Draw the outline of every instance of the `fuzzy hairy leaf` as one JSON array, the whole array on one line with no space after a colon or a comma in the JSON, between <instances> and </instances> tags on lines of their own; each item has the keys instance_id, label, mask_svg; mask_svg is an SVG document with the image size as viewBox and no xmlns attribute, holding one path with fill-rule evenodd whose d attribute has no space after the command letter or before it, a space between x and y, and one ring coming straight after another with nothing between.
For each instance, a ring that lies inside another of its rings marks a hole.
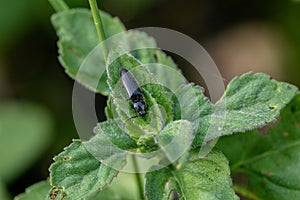
<instances>
[{"instance_id":1,"label":"fuzzy hairy leaf","mask_svg":"<svg viewBox=\"0 0 300 200\"><path fill-rule=\"evenodd\" d=\"M260 73L255 74L251 73L247 73L238 78L233 79L229 84L222 98L214 105L212 114L201 122L202 126L206 126L210 129L206 136L205 141L209 141L224 135L228 135L237 132L243 132L248 130L252 130L256 128L261 127L275 120L280 115L280 110L286 106L296 94L297 88L290 84L273 80L267 75ZM203 138L199 137L194 143L199 144L203 143Z\"/></svg>"},{"instance_id":2,"label":"fuzzy hairy leaf","mask_svg":"<svg viewBox=\"0 0 300 200\"><path fill-rule=\"evenodd\" d=\"M145 51L149 51L148 53L140 54L136 55L135 52L132 52L132 55L145 65L148 70L152 73L156 80L155 81L163 87L166 94L171 101L172 104L173 120L180 119L180 117L175 117L178 112L178 107L179 103L176 97L176 90L188 82L186 80L179 69L178 70L176 65L170 57L169 57L163 52L159 50L151 51L148 49L142 49ZM108 105L106 108L106 116L111 119L118 116L118 115L112 101L111 96L108 101ZM146 35L138 32L134 35L140 34L146 37ZM133 38L135 38L133 34L131 34ZM144 40L148 40L145 37ZM149 40L152 39L148 37ZM139 50L139 52L141 51L143 50ZM123 67L126 68L126 66Z\"/></svg>"},{"instance_id":3,"label":"fuzzy hairy leaf","mask_svg":"<svg viewBox=\"0 0 300 200\"><path fill-rule=\"evenodd\" d=\"M108 87L106 81L106 72L102 77L98 85L94 85L99 81L97 76L94 74L98 74L106 68L102 54L95 60L89 62L88 68L81 68L80 74L77 74L81 65L84 60L99 43L99 41L91 13L89 9L72 9L67 11L57 13L52 16L51 21L57 32L59 39L58 45L59 49L59 58L60 62L65 69L67 74L74 79L91 90L106 95L109 93ZM125 28L118 18L113 18L103 11L100 12L103 25L105 27L104 31L107 38L115 34L125 31Z\"/></svg>"},{"instance_id":4,"label":"fuzzy hairy leaf","mask_svg":"<svg viewBox=\"0 0 300 200\"><path fill-rule=\"evenodd\" d=\"M157 135L156 140L159 146L167 160L167 163L172 163L176 161L177 166L178 165L182 165L185 160L180 160L179 158L185 156L186 152L190 150L192 142L194 137L193 132L193 124L188 121L184 120L178 120L170 123Z\"/></svg>"},{"instance_id":5,"label":"fuzzy hairy leaf","mask_svg":"<svg viewBox=\"0 0 300 200\"><path fill-rule=\"evenodd\" d=\"M87 141L83 142L76 140L60 154L54 158L55 162L50 168L51 185L60 189L61 193L66 198L70 199L88 197L99 189L102 189L111 182L113 178L117 175L118 171L126 165L126 150L128 150L136 148L136 142L127 135L118 125L114 119L98 124L95 130L96 135Z\"/></svg>"},{"instance_id":6,"label":"fuzzy hairy leaf","mask_svg":"<svg viewBox=\"0 0 300 200\"><path fill-rule=\"evenodd\" d=\"M15 197L14 200L42 200L47 198L59 200L64 198L60 193L61 191L57 188L51 189L51 187L48 181L42 181L32 185L25 190L25 193L23 193ZM123 200L126 198L122 198L111 189L109 188L105 188L104 190L96 192L96 194L86 199L91 200L97 200L101 199L110 200Z\"/></svg>"},{"instance_id":7,"label":"fuzzy hairy leaf","mask_svg":"<svg viewBox=\"0 0 300 200\"><path fill-rule=\"evenodd\" d=\"M101 123L95 128L96 132L96 135L88 141L84 142L85 146L92 155L96 158L101 161L101 163L114 169L119 170L126 165L127 161L126 160L127 150L132 150L137 147L136 142L132 139L130 137L126 132L118 126L117 122L113 120L110 120L105 122Z\"/></svg>"},{"instance_id":8,"label":"fuzzy hairy leaf","mask_svg":"<svg viewBox=\"0 0 300 200\"><path fill-rule=\"evenodd\" d=\"M159 50L155 50L154 55L155 59L155 63L149 64L147 66L150 72L153 73L158 82L169 89L175 91L182 85L187 83L187 81L180 70L178 69L176 64L174 62L171 57L167 56L163 51ZM140 61L145 64L147 63L142 61Z\"/></svg>"},{"instance_id":9,"label":"fuzzy hairy leaf","mask_svg":"<svg viewBox=\"0 0 300 200\"><path fill-rule=\"evenodd\" d=\"M123 200L126 198L122 198L120 194L118 194L115 192L110 188L106 188L102 191L97 192L95 195L94 195L87 199L90 200L103 200L101 199L110 200Z\"/></svg>"},{"instance_id":10,"label":"fuzzy hairy leaf","mask_svg":"<svg viewBox=\"0 0 300 200\"><path fill-rule=\"evenodd\" d=\"M144 32L139 31L135 30L128 30L128 31L121 35L117 38L112 40L116 48L120 47L124 53L130 53L130 54L141 62L145 64L150 63L154 63L155 61L154 54L155 50L157 47L155 40ZM110 50L114 51L114 48Z\"/></svg>"},{"instance_id":11,"label":"fuzzy hairy leaf","mask_svg":"<svg viewBox=\"0 0 300 200\"><path fill-rule=\"evenodd\" d=\"M83 144L80 140L74 140L72 144L66 148L64 151L54 158L55 162L50 167L50 182L53 187L57 187L64 199L72 199L72 200L84 198L89 196L98 190L103 188L112 181L113 178L117 175L118 171L112 168L102 164L92 155L87 150Z\"/></svg>"},{"instance_id":12,"label":"fuzzy hairy leaf","mask_svg":"<svg viewBox=\"0 0 300 200\"><path fill-rule=\"evenodd\" d=\"M219 151L213 150L204 158L200 158L197 151L190 152L189 160L183 165L181 169L173 170L169 168L164 168L160 170L146 173L146 184L145 188L147 197L149 200L164 199L168 199L170 195L179 195L180 199L217 200L222 199L227 200L238 199L231 187L232 185L230 175L230 171L227 160L223 154Z\"/></svg>"},{"instance_id":13,"label":"fuzzy hairy leaf","mask_svg":"<svg viewBox=\"0 0 300 200\"><path fill-rule=\"evenodd\" d=\"M140 199L139 194L138 187L136 181L136 174L132 173L126 173L120 172L117 179L113 181L111 185L106 188L102 191L97 192L94 196L93 196L87 199L91 200L138 200Z\"/></svg>"},{"instance_id":14,"label":"fuzzy hairy leaf","mask_svg":"<svg viewBox=\"0 0 300 200\"><path fill-rule=\"evenodd\" d=\"M110 141L111 143L115 145L119 148L125 150L132 149L136 148L136 142L132 139L130 137L122 128L118 126L117 122L114 120L107 120L107 121L100 123L99 123L95 129L97 135L101 134L106 136Z\"/></svg>"},{"instance_id":15,"label":"fuzzy hairy leaf","mask_svg":"<svg viewBox=\"0 0 300 200\"><path fill-rule=\"evenodd\" d=\"M143 65L135 58L128 54L123 54L111 63L108 69L108 83L110 88L112 92L111 94L113 98L113 106L116 108L110 108L113 110L115 109L121 118L123 122L127 122L124 125L127 129L130 135L136 136L140 136L147 132L157 133L162 129L164 124L170 121L172 117L171 103L168 98L167 94L165 93L164 88L159 85L157 81L153 75L148 71L147 67ZM120 72L121 67L127 69L135 78L139 86L143 93L145 102L147 106L147 115L144 117L135 117L139 115L132 107L132 102L128 100L129 96L126 93L121 81ZM136 118L129 119L133 117Z\"/></svg>"},{"instance_id":16,"label":"fuzzy hairy leaf","mask_svg":"<svg viewBox=\"0 0 300 200\"><path fill-rule=\"evenodd\" d=\"M299 173L300 159L299 161L300 153L300 95L298 94L288 106L281 111L280 120L275 126L264 128L263 132L259 131L252 131L247 133L228 136L220 139L218 145L222 149L229 160L232 167L233 172L243 176L247 179L248 184L242 182L240 187L237 187L236 191L247 196L247 192L259 199L279 200L284 199L300 199L300 178Z\"/></svg>"},{"instance_id":17,"label":"fuzzy hairy leaf","mask_svg":"<svg viewBox=\"0 0 300 200\"><path fill-rule=\"evenodd\" d=\"M195 141L198 142L202 140L205 136L209 127L209 123L207 123L207 119L210 115L212 111L212 105L208 99L208 98L204 96L202 89L202 88L193 84L187 84L180 87L179 87L175 94L178 100L179 104L177 107L178 110L180 110L180 118L192 122L195 130ZM194 142L194 146L198 146L199 144Z\"/></svg>"},{"instance_id":18,"label":"fuzzy hairy leaf","mask_svg":"<svg viewBox=\"0 0 300 200\"><path fill-rule=\"evenodd\" d=\"M192 142L194 137L193 132L193 128L192 124L188 121L184 120L177 120L171 122L160 132L156 135L145 135L140 137L137 143L139 148L139 151L143 153L148 152L152 152L147 155L148 157L152 157L156 156L157 160L160 164L158 167L166 166L172 163L177 163L175 164L179 166L183 164L186 160L186 156L191 147ZM146 156L144 153L143 156Z\"/></svg>"}]
</instances>

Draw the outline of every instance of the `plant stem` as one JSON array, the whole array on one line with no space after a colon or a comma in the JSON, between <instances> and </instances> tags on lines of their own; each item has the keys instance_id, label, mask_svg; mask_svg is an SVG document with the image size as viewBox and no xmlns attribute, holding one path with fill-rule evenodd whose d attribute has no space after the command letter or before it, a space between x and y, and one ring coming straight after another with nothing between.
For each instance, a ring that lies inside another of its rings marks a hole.
<instances>
[{"instance_id":1,"label":"plant stem","mask_svg":"<svg viewBox=\"0 0 300 200\"><path fill-rule=\"evenodd\" d=\"M142 200L145 199L143 189L142 183L139 172L139 168L137 164L135 156L132 156L132 161L135 172L136 170L135 176L138 187L140 199Z\"/></svg>"},{"instance_id":2,"label":"plant stem","mask_svg":"<svg viewBox=\"0 0 300 200\"><path fill-rule=\"evenodd\" d=\"M108 52L108 48L105 42L106 38L104 31L103 26L101 19L100 14L98 7L97 2L96 0L89 0L89 2L91 10L93 16L94 22L97 32L99 40L99 41L101 44L102 51L105 63L106 63L107 59Z\"/></svg>"},{"instance_id":3,"label":"plant stem","mask_svg":"<svg viewBox=\"0 0 300 200\"><path fill-rule=\"evenodd\" d=\"M62 0L49 0L49 2L56 12L58 12L65 11L69 9L68 5Z\"/></svg>"}]
</instances>

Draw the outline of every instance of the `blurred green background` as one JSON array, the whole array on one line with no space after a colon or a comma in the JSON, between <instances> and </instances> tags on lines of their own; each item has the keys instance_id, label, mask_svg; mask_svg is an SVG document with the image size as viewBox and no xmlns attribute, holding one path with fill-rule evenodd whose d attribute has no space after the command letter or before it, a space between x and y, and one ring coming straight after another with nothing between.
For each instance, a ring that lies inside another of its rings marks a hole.
<instances>
[{"instance_id":1,"label":"blurred green background","mask_svg":"<svg viewBox=\"0 0 300 200\"><path fill-rule=\"evenodd\" d=\"M48 177L48 168L52 161L52 157L58 153L71 142L71 138L78 138L72 119L71 98L73 81L65 74L57 59L56 34L50 23L50 16L54 11L48 1L34 0L0 0L0 149L0 199L8 199L24 191L26 187ZM266 1L250 0L230 0L226 1L208 0L192 0L186 1L172 0L102 0L99 6L113 16L118 16L128 29L149 26L163 27L177 30L192 37L205 47L215 61L227 83L235 76L250 71L267 73L276 79L289 82L300 86L300 17L300 1L294 0L270 0ZM195 75L189 66L183 59L176 57L175 60L189 80L195 82L201 82L199 76ZM104 120L103 111L106 101L104 97L96 95L98 113L100 120ZM88 7L87 0L66 0L67 4L71 7Z\"/></svg>"}]
</instances>

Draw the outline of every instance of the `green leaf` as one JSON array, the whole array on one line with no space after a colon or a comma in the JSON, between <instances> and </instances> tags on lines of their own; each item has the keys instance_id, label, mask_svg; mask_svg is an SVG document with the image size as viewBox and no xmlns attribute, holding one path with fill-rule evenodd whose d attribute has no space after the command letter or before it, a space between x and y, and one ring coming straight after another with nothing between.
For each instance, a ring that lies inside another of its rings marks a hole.
<instances>
[{"instance_id":1,"label":"green leaf","mask_svg":"<svg viewBox=\"0 0 300 200\"><path fill-rule=\"evenodd\" d=\"M205 121L214 131L210 132L206 139L208 141L223 135L228 135L237 132L243 132L247 130L251 130L265 125L275 120L280 113L280 110L285 107L286 104L290 102L297 92L297 88L290 84L273 80L267 75L260 73L255 74L251 73L246 73L240 77L233 79L229 84L221 100L216 103L214 110L210 118Z\"/></svg>"},{"instance_id":2,"label":"green leaf","mask_svg":"<svg viewBox=\"0 0 300 200\"><path fill-rule=\"evenodd\" d=\"M126 150L133 149L137 147L136 144L136 142L132 139L130 137L124 130L120 128L115 120L109 120L98 124L96 128L95 127L96 134L102 134L106 136L112 143L121 149Z\"/></svg>"},{"instance_id":3,"label":"green leaf","mask_svg":"<svg viewBox=\"0 0 300 200\"><path fill-rule=\"evenodd\" d=\"M154 55L154 49L158 47L157 46L155 40L144 32L135 30L130 30L119 36L122 38L118 38L112 40L118 45L115 47L121 47L123 52L126 53L126 52L130 53L130 54L141 62L145 64L149 63L153 63L155 62Z\"/></svg>"},{"instance_id":4,"label":"green leaf","mask_svg":"<svg viewBox=\"0 0 300 200\"><path fill-rule=\"evenodd\" d=\"M232 136L228 136L220 139L218 145L229 159L233 172L243 176L248 180L248 184L239 183L254 195L262 199L278 200L285 199L300 199L300 180L299 171L300 159L299 161L300 153L300 95L298 94L288 106L282 110L279 123L265 131L263 135L257 131L252 131L245 134L237 134ZM237 188L237 192L243 194L243 191L240 192L239 188Z\"/></svg>"},{"instance_id":5,"label":"green leaf","mask_svg":"<svg viewBox=\"0 0 300 200\"><path fill-rule=\"evenodd\" d=\"M55 199L61 199L64 197L59 195L61 191L56 188L52 189L48 181L41 181L29 187L25 190L25 193L19 195L14 198L14 200L41 200L46 198ZM110 188L105 188L104 190L100 191L88 198L86 199L93 200L97 200L101 199L110 200L121 200L126 198L121 198L115 191ZM50 195L48 193L51 188L51 190ZM1 200L6 200L3 198L1 198Z\"/></svg>"},{"instance_id":6,"label":"green leaf","mask_svg":"<svg viewBox=\"0 0 300 200\"><path fill-rule=\"evenodd\" d=\"M118 178L113 181L112 184L99 193L93 198L90 199L100 200L104 199L104 200L108 199L108 200L112 199L113 200L138 200L140 199L138 194L139 194L138 188L136 180L136 174L132 173L127 173L121 172L118 174Z\"/></svg>"},{"instance_id":7,"label":"green leaf","mask_svg":"<svg viewBox=\"0 0 300 200\"><path fill-rule=\"evenodd\" d=\"M193 138L193 128L192 124L188 121L184 120L176 120L178 121L173 121L168 124L163 130L156 135L145 135L140 137L137 143L139 147L140 152L144 153L147 152L149 157L157 156L157 159L160 160L160 164L167 165L176 161L176 165L181 165L184 160L180 160L179 157L184 157L183 155L190 149Z\"/></svg>"},{"instance_id":8,"label":"green leaf","mask_svg":"<svg viewBox=\"0 0 300 200\"><path fill-rule=\"evenodd\" d=\"M71 78L76 79L80 83L95 92L98 92L106 96L109 92L106 82L106 72L102 77L96 89L94 84L98 82L97 74L101 75L101 71L105 71L105 64L102 56L98 56L97 59L88 61L88 68L81 68L77 77L78 71L83 61L99 43L94 23L90 10L86 9L73 9L66 11L57 13L52 16L51 20L57 32L59 39L58 45L60 54L59 59L66 72ZM107 38L115 34L125 31L125 28L118 18L113 18L104 12L101 12L101 17L105 32Z\"/></svg>"},{"instance_id":9,"label":"green leaf","mask_svg":"<svg viewBox=\"0 0 300 200\"><path fill-rule=\"evenodd\" d=\"M181 72L177 67L172 58L168 56L161 50L157 50L157 45L154 39L150 36L143 32L135 30L130 30L121 34L119 34L117 38L112 38L110 42L112 47L111 51L118 49L122 52L117 54L120 56L127 53L136 58L139 62L144 64L160 83L171 88L176 89L180 85L187 82ZM176 72L175 77L171 73L170 75L171 69ZM163 67L169 68L169 70L164 70Z\"/></svg>"},{"instance_id":10,"label":"green leaf","mask_svg":"<svg viewBox=\"0 0 300 200\"><path fill-rule=\"evenodd\" d=\"M182 85L187 83L187 81L180 70L178 69L176 64L174 62L171 57L167 56L164 52L160 50L156 50L154 56L156 59L156 64L152 67L148 67L151 73L153 73L157 80L163 85L170 89L175 91L177 89Z\"/></svg>"},{"instance_id":11,"label":"green leaf","mask_svg":"<svg viewBox=\"0 0 300 200\"><path fill-rule=\"evenodd\" d=\"M175 190L180 191L179 185L177 183L175 178L172 173L172 171L168 168L164 168L156 171L148 172L145 177L146 179L145 192L148 200L153 200L158 199L163 200L168 199L169 193L172 191L170 190L177 189ZM171 185L171 187L167 186ZM171 181L172 185L170 184Z\"/></svg>"},{"instance_id":12,"label":"green leaf","mask_svg":"<svg viewBox=\"0 0 300 200\"><path fill-rule=\"evenodd\" d=\"M171 163L175 162L177 159L177 165L181 165L183 160L178 160L181 157L188 151L189 151L194 137L193 132L193 128L192 124L188 121L184 120L178 120L170 123L157 135L156 140L165 157L167 158L168 164Z\"/></svg>"},{"instance_id":13,"label":"green leaf","mask_svg":"<svg viewBox=\"0 0 300 200\"><path fill-rule=\"evenodd\" d=\"M87 199L90 200L102 200L100 199L107 200L123 200L125 199L121 197L120 194L117 193L112 190L110 186L109 188L105 188L104 190L98 192L94 195Z\"/></svg>"},{"instance_id":14,"label":"green leaf","mask_svg":"<svg viewBox=\"0 0 300 200\"><path fill-rule=\"evenodd\" d=\"M188 83L184 77L181 72L177 67L177 66L174 62L171 57L167 56L162 50L158 50L156 43L154 39L143 32L134 30L130 30L123 34L121 39L117 38L115 42L116 48L121 48L123 53L127 53L128 52L141 63L143 63L147 68L154 76L160 84L172 90L176 89L183 84Z\"/></svg>"},{"instance_id":15,"label":"green leaf","mask_svg":"<svg viewBox=\"0 0 300 200\"><path fill-rule=\"evenodd\" d=\"M212 105L208 99L203 93L202 88L193 84L187 84L182 86L176 91L175 96L177 97L179 104L177 107L177 110L180 110L180 118L192 122L195 130L195 138L193 143L193 147L201 145L209 127L209 123L207 123L207 119L212 111Z\"/></svg>"},{"instance_id":16,"label":"green leaf","mask_svg":"<svg viewBox=\"0 0 300 200\"><path fill-rule=\"evenodd\" d=\"M179 104L175 94L178 88L187 83L186 79L185 79L180 70L178 70L176 65L171 58L166 55L163 51L159 50L143 49L139 49L138 54L137 51L132 52L133 56L146 66L148 70L152 73L158 83L164 87L164 91L172 103L173 120L180 119L180 116L176 117L175 118L175 114L180 115L180 114L175 113L181 110L177 108ZM140 41L146 41L140 44L135 44L141 47L145 46L146 47L153 45L154 47L155 43L151 44L151 42L153 39L142 32L133 31L133 33L129 31L128 33L132 38L133 43L137 43ZM113 104L111 97L110 97L107 104L106 111L106 116L110 119L112 119L119 116ZM124 46L128 46L128 44L124 44ZM130 41L128 39L123 41ZM139 40L136 39L139 38Z\"/></svg>"},{"instance_id":17,"label":"green leaf","mask_svg":"<svg viewBox=\"0 0 300 200\"><path fill-rule=\"evenodd\" d=\"M108 96L107 105L105 108L105 114L107 119L113 119L118 117L118 111L117 113L116 108L113 103L113 99L112 96Z\"/></svg>"},{"instance_id":18,"label":"green leaf","mask_svg":"<svg viewBox=\"0 0 300 200\"><path fill-rule=\"evenodd\" d=\"M99 160L105 165L117 170L119 170L126 165L126 157L127 153L126 150L132 150L137 147L136 142L125 132L118 126L117 122L113 120L110 120L99 124L95 129L96 135L88 141L84 142L85 147L93 156Z\"/></svg>"},{"instance_id":19,"label":"green leaf","mask_svg":"<svg viewBox=\"0 0 300 200\"><path fill-rule=\"evenodd\" d=\"M25 102L1 102L0 107L0 158L1 162L0 167L0 178L6 182L11 181L25 171L29 166L35 162L38 157L42 155L42 154L50 143L52 139L51 133L53 126L53 121L48 112L43 108L31 103Z\"/></svg>"},{"instance_id":20,"label":"green leaf","mask_svg":"<svg viewBox=\"0 0 300 200\"><path fill-rule=\"evenodd\" d=\"M172 103L172 106L173 120L176 120L181 119L181 108L185 107L184 106L180 106L180 102L179 102L178 98L181 98L180 89L178 91L178 88L184 87L185 84L187 84L187 81L180 70L179 70L174 62L171 57L167 56L164 52L160 50L156 50L154 55L155 59L155 64L148 64L147 66L150 72L154 74L155 77L158 81L164 88L168 96Z\"/></svg>"},{"instance_id":21,"label":"green leaf","mask_svg":"<svg viewBox=\"0 0 300 200\"><path fill-rule=\"evenodd\" d=\"M122 126L126 127L130 135L138 137L147 133L157 133L163 128L164 124L168 123L172 118L171 103L168 98L167 94L165 92L164 88L159 85L154 76L148 71L147 67L143 65L136 59L129 54L124 54L112 62L108 68L108 83L111 90L111 94L113 98L113 106L116 108L110 108L113 110L115 109L123 122L127 122ZM139 115L132 107L132 102L128 100L128 96L125 91L122 85L120 78L120 69L124 67L132 73L139 85L144 95L145 102L147 106L147 115L144 117L134 117Z\"/></svg>"},{"instance_id":22,"label":"green leaf","mask_svg":"<svg viewBox=\"0 0 300 200\"><path fill-rule=\"evenodd\" d=\"M53 159L56 161L50 167L50 181L51 185L58 188L60 192L64 197L64 199L79 199L84 198L89 196L98 190L103 188L111 182L113 178L117 175L118 171L100 163L94 156L89 153L83 144L80 140L74 140L72 144L66 148L64 152L61 153Z\"/></svg>"},{"instance_id":23,"label":"green leaf","mask_svg":"<svg viewBox=\"0 0 300 200\"><path fill-rule=\"evenodd\" d=\"M204 158L200 158L197 151L192 151L188 161L183 165L181 169L174 170L169 168L164 168L157 171L148 172L146 175L146 195L149 200L164 199L168 199L169 195L180 195L180 199L214 200L221 199L227 200L238 199L231 187L232 185L230 175L230 171L227 160L223 154L217 150L213 150Z\"/></svg>"},{"instance_id":24,"label":"green leaf","mask_svg":"<svg viewBox=\"0 0 300 200\"><path fill-rule=\"evenodd\" d=\"M48 192L51 188L51 187L48 181L42 181L32 185L25 190L25 193L23 193L15 197L14 200L31 200L36 199L36 200L40 199L44 199L47 197L48 193Z\"/></svg>"}]
</instances>

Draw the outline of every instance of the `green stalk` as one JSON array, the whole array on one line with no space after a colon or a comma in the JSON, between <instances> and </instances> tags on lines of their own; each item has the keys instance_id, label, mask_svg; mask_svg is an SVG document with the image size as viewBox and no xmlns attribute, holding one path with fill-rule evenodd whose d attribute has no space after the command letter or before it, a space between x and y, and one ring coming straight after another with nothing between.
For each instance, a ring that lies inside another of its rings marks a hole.
<instances>
[{"instance_id":1,"label":"green stalk","mask_svg":"<svg viewBox=\"0 0 300 200\"><path fill-rule=\"evenodd\" d=\"M95 0L89 0L89 2L91 10L93 16L94 22L97 32L99 40L99 41L101 44L101 46L105 63L106 63L107 59L108 52L108 48L105 42L106 38L104 31L103 25L101 20L100 13L98 8L97 1Z\"/></svg>"},{"instance_id":2,"label":"green stalk","mask_svg":"<svg viewBox=\"0 0 300 200\"><path fill-rule=\"evenodd\" d=\"M136 181L138 186L139 194L140 198L138 198L142 200L145 199L144 195L142 182L140 176L141 175L137 172L139 172L139 168L137 164L135 156L130 156L132 157L132 161L134 169L136 173L135 174Z\"/></svg>"},{"instance_id":3,"label":"green stalk","mask_svg":"<svg viewBox=\"0 0 300 200\"><path fill-rule=\"evenodd\" d=\"M56 12L59 12L69 10L69 8L67 4L62 0L49 0L49 2Z\"/></svg>"}]
</instances>

